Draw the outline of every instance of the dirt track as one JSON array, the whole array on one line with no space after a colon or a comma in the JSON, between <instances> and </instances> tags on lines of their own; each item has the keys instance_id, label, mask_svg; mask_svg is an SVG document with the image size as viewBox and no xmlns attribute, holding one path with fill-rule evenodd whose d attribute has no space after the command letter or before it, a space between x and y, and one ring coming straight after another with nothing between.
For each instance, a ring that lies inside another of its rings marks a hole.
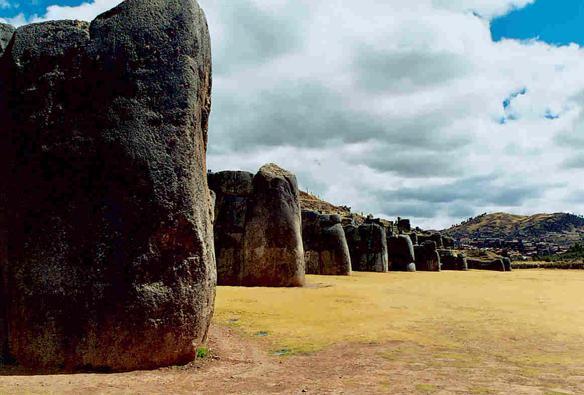
<instances>
[{"instance_id":1,"label":"dirt track","mask_svg":"<svg viewBox=\"0 0 584 395\"><path fill-rule=\"evenodd\" d=\"M89 374L42 376L21 376L22 372L6 370L0 372L0 393L57 393L61 394L116 393L148 394L157 393L204 393L209 394L242 393L264 394L271 393L308 393L321 394L336 393L359 394L367 393L472 394L508 393L525 394L584 393L584 371L562 371L542 377L533 377L511 365L495 360L473 366L456 354L441 353L437 350L426 350L412 344L396 343L358 345L352 344L337 345L317 353L309 355L283 357L271 355L261 342L238 335L228 328L213 326L210 342L214 357L183 367L163 369L155 371L118 374Z\"/></svg>"},{"instance_id":2,"label":"dirt track","mask_svg":"<svg viewBox=\"0 0 584 395\"><path fill-rule=\"evenodd\" d=\"M210 331L209 345L211 356L184 367L118 374L32 375L13 369L0 369L0 394L27 393L87 394L95 393L151 394L186 393L222 394L229 393L262 394L273 393L354 394L375 393L408 394L584 394L584 309L581 302L584 283L584 273L577 271L524 271L508 273L471 272L417 273L354 273L351 277L308 276L309 285L299 289L279 289L218 287L215 322Z\"/></svg>"}]
</instances>

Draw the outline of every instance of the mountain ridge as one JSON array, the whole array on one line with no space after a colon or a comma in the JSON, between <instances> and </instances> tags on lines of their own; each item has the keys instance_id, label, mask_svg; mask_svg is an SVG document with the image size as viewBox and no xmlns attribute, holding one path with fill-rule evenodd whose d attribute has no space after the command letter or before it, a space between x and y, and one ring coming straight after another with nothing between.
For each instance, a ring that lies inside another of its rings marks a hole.
<instances>
[{"instance_id":1,"label":"mountain ridge","mask_svg":"<svg viewBox=\"0 0 584 395\"><path fill-rule=\"evenodd\" d=\"M470 218L462 223L451 227L442 231L452 237L489 237L508 238L511 236L516 238L537 237L544 235L551 232L556 233L571 233L575 231L581 231L584 236L584 218L570 213L557 213L547 214L543 213L531 215L522 215L500 212L483 214L473 218Z\"/></svg>"}]
</instances>

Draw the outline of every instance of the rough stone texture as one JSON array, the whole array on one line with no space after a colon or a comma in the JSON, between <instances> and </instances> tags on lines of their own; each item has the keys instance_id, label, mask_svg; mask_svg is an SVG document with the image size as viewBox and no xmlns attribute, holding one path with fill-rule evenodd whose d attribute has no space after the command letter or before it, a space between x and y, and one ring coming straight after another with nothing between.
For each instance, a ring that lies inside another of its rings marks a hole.
<instances>
[{"instance_id":1,"label":"rough stone texture","mask_svg":"<svg viewBox=\"0 0 584 395\"><path fill-rule=\"evenodd\" d=\"M434 241L436 244L438 249L448 249L448 248L444 246L443 237L441 234L436 232L431 234L427 233L421 233L417 235L418 243L420 245L428 241Z\"/></svg>"},{"instance_id":2,"label":"rough stone texture","mask_svg":"<svg viewBox=\"0 0 584 395\"><path fill-rule=\"evenodd\" d=\"M337 215L328 215L306 210L302 210L302 234L305 254L306 270L306 274L333 275L351 275L351 261L348 246L343 228L341 225L341 218Z\"/></svg>"},{"instance_id":3,"label":"rough stone texture","mask_svg":"<svg viewBox=\"0 0 584 395\"><path fill-rule=\"evenodd\" d=\"M388 260L386 238L385 230L383 226L373 223L367 223L357 227L352 225L344 227L344 229L350 253L352 268L353 271L374 272L388 272Z\"/></svg>"},{"instance_id":4,"label":"rough stone texture","mask_svg":"<svg viewBox=\"0 0 584 395\"><path fill-rule=\"evenodd\" d=\"M296 177L291 173L284 170L273 164L269 164L262 167L253 179L253 193L249 201L244 236L244 265L242 271L242 286L263 286L284 287L303 286L305 279L305 272L304 255L301 232L301 212L299 200L299 193Z\"/></svg>"},{"instance_id":5,"label":"rough stone texture","mask_svg":"<svg viewBox=\"0 0 584 395\"><path fill-rule=\"evenodd\" d=\"M450 250L438 250L440 258L441 264L441 269L447 271L467 271L468 267L467 260L464 254L456 254Z\"/></svg>"},{"instance_id":6,"label":"rough stone texture","mask_svg":"<svg viewBox=\"0 0 584 395\"><path fill-rule=\"evenodd\" d=\"M411 233L409 236L413 244L416 245L420 244L419 242L417 233Z\"/></svg>"},{"instance_id":7,"label":"rough stone texture","mask_svg":"<svg viewBox=\"0 0 584 395\"><path fill-rule=\"evenodd\" d=\"M441 234L439 233L433 233L430 239L436 243L438 249L439 248L445 248L443 243L443 239Z\"/></svg>"},{"instance_id":8,"label":"rough stone texture","mask_svg":"<svg viewBox=\"0 0 584 395\"><path fill-rule=\"evenodd\" d=\"M399 217L398 216L397 225L397 229L399 234L407 234L411 233L411 223L409 219L403 219Z\"/></svg>"},{"instance_id":9,"label":"rough stone texture","mask_svg":"<svg viewBox=\"0 0 584 395\"><path fill-rule=\"evenodd\" d=\"M411 272L416 271L415 256L413 245L411 240L408 235L391 236L387 239L388 253L390 265L390 269L393 271L407 271Z\"/></svg>"},{"instance_id":10,"label":"rough stone texture","mask_svg":"<svg viewBox=\"0 0 584 395\"><path fill-rule=\"evenodd\" d=\"M441 265L439 253L438 254L436 243L433 241L427 241L421 245L414 246L415 254L416 269L419 271L441 271Z\"/></svg>"},{"instance_id":11,"label":"rough stone texture","mask_svg":"<svg viewBox=\"0 0 584 395\"><path fill-rule=\"evenodd\" d=\"M512 263L510 258L504 256L503 261L505 269L505 271L512 271Z\"/></svg>"},{"instance_id":12,"label":"rough stone texture","mask_svg":"<svg viewBox=\"0 0 584 395\"><path fill-rule=\"evenodd\" d=\"M445 236L442 236L443 246L444 249L453 249L455 246L455 241L453 238Z\"/></svg>"},{"instance_id":13,"label":"rough stone texture","mask_svg":"<svg viewBox=\"0 0 584 395\"><path fill-rule=\"evenodd\" d=\"M496 259L489 261L485 261L477 259L471 259L467 259L468 267L470 269L476 270L497 271L505 272L505 267L504 263L502 259Z\"/></svg>"},{"instance_id":14,"label":"rough stone texture","mask_svg":"<svg viewBox=\"0 0 584 395\"><path fill-rule=\"evenodd\" d=\"M7 24L1 23L0 24L0 56L2 55L4 51L7 47L12 37L15 30L16 29L12 26Z\"/></svg>"},{"instance_id":15,"label":"rough stone texture","mask_svg":"<svg viewBox=\"0 0 584 395\"><path fill-rule=\"evenodd\" d=\"M253 190L253 173L238 171L225 171L208 175L209 187L216 193L214 237L217 268L217 281L219 285L240 285L244 259L244 234L248 202Z\"/></svg>"},{"instance_id":16,"label":"rough stone texture","mask_svg":"<svg viewBox=\"0 0 584 395\"><path fill-rule=\"evenodd\" d=\"M19 27L0 63L0 118L3 122L0 140L0 156L3 186L0 196L0 224L3 254L1 266L8 351L19 364L35 369L97 369L120 370L145 369L192 361L197 347L206 336L213 309L216 279L211 218L211 201L206 179L205 160L211 84L211 53L206 19L195 0L128 0L90 23L68 21L37 24Z\"/></svg>"}]
</instances>

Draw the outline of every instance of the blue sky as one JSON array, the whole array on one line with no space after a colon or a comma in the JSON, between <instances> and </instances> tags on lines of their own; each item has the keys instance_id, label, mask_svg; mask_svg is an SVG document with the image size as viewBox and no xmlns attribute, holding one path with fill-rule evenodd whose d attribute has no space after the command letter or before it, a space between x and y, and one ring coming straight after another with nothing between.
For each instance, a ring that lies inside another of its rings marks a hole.
<instances>
[{"instance_id":1,"label":"blue sky","mask_svg":"<svg viewBox=\"0 0 584 395\"><path fill-rule=\"evenodd\" d=\"M584 0L537 0L536 2L524 8L512 12L491 22L491 29L494 40L498 41L503 38L521 39L522 40L535 39L556 45L563 45L574 43L584 46Z\"/></svg>"},{"instance_id":2,"label":"blue sky","mask_svg":"<svg viewBox=\"0 0 584 395\"><path fill-rule=\"evenodd\" d=\"M8 1L0 1L0 5L5 4L4 8L0 8L0 17L11 18L22 12L27 18L34 14L40 15L44 14L48 5L73 6L77 6L83 3L83 0L30 0Z\"/></svg>"}]
</instances>

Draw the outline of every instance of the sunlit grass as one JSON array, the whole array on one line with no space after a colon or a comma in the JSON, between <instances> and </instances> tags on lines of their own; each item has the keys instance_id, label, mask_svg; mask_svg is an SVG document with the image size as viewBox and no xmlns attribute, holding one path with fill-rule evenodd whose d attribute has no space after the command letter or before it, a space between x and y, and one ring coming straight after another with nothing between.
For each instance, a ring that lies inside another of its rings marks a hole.
<instances>
[{"instance_id":1,"label":"sunlit grass","mask_svg":"<svg viewBox=\"0 0 584 395\"><path fill-rule=\"evenodd\" d=\"M269 341L274 351L286 349L293 353L313 352L339 342L368 343L403 342L431 350L439 361L459 367L479 362L484 356L529 369L541 365L584 366L584 302L584 271L536 271L527 270L508 273L479 272L409 273L355 273L350 277L308 276L307 288L285 289L218 287L215 320L219 323L233 326L249 336L262 332L268 334L262 340Z\"/></svg>"}]
</instances>

